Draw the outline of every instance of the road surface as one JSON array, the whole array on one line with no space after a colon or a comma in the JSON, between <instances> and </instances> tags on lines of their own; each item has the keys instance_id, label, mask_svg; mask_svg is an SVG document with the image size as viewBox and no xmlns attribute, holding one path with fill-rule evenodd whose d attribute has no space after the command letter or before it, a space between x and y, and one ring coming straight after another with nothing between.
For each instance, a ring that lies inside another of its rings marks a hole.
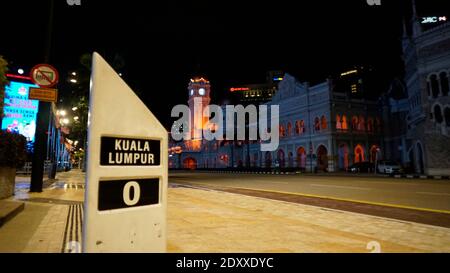
<instances>
[{"instance_id":1,"label":"road surface","mask_svg":"<svg viewBox=\"0 0 450 273\"><path fill-rule=\"evenodd\" d=\"M302 194L320 197L330 197L332 198L402 206L435 210L450 211L450 181L446 180L415 180L398 178L372 177L335 176L289 175L228 174L189 172L171 172L169 181L176 183L193 183L207 185L263 190L281 192Z\"/></svg>"},{"instance_id":2,"label":"road surface","mask_svg":"<svg viewBox=\"0 0 450 273\"><path fill-rule=\"evenodd\" d=\"M172 186L193 187L206 188L221 191L289 202L316 206L330 209L347 211L400 220L450 228L450 181L400 179L375 176L311 175L228 174L197 172L170 172L169 181Z\"/></svg>"}]
</instances>

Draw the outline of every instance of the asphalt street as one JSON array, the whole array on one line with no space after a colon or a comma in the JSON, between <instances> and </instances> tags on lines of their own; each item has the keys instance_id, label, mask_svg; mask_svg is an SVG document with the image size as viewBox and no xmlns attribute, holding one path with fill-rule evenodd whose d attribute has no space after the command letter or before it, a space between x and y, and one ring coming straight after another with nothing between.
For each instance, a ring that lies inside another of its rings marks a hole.
<instances>
[{"instance_id":1,"label":"asphalt street","mask_svg":"<svg viewBox=\"0 0 450 273\"><path fill-rule=\"evenodd\" d=\"M377 176L370 177L346 175L317 175L319 176L301 174L293 175L230 174L174 171L169 173L169 182L179 184L192 184L197 185L227 187L242 189L258 190L281 193L289 193L314 197L320 197L361 202L379 205L387 205L441 212L450 213L450 180L421 180L402 178L392 178Z\"/></svg>"}]
</instances>

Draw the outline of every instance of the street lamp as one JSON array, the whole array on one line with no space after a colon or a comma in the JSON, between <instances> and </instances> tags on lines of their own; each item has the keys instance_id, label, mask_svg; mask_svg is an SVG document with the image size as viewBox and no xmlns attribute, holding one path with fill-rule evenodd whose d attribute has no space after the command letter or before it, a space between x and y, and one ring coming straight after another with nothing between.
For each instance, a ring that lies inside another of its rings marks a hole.
<instances>
[{"instance_id":1,"label":"street lamp","mask_svg":"<svg viewBox=\"0 0 450 273\"><path fill-rule=\"evenodd\" d=\"M18 68L18 74L23 75L24 74L24 70L20 68L19 70Z\"/></svg>"},{"instance_id":2,"label":"street lamp","mask_svg":"<svg viewBox=\"0 0 450 273\"><path fill-rule=\"evenodd\" d=\"M72 111L74 111L78 110L78 107L74 107L73 106Z\"/></svg>"},{"instance_id":3,"label":"street lamp","mask_svg":"<svg viewBox=\"0 0 450 273\"><path fill-rule=\"evenodd\" d=\"M69 119L67 118L65 118L61 120L62 124L67 125L70 123Z\"/></svg>"},{"instance_id":4,"label":"street lamp","mask_svg":"<svg viewBox=\"0 0 450 273\"><path fill-rule=\"evenodd\" d=\"M75 79L70 79L70 82L76 84L78 81Z\"/></svg>"}]
</instances>

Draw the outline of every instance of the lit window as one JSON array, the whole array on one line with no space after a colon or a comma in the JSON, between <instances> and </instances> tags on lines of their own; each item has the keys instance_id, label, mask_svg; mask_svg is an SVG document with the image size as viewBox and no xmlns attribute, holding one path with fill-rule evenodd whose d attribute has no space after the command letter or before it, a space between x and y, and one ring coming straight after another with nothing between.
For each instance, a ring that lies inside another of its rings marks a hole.
<instances>
[{"instance_id":1,"label":"lit window","mask_svg":"<svg viewBox=\"0 0 450 273\"><path fill-rule=\"evenodd\" d=\"M292 132L292 124L289 122L287 125L287 135L290 136L291 136Z\"/></svg>"},{"instance_id":2,"label":"lit window","mask_svg":"<svg viewBox=\"0 0 450 273\"><path fill-rule=\"evenodd\" d=\"M321 128L323 129L327 129L327 120L325 116L322 116L321 119Z\"/></svg>"},{"instance_id":3,"label":"lit window","mask_svg":"<svg viewBox=\"0 0 450 273\"><path fill-rule=\"evenodd\" d=\"M282 125L279 126L279 131L280 137L285 137L285 132L286 134L284 126Z\"/></svg>"},{"instance_id":4,"label":"lit window","mask_svg":"<svg viewBox=\"0 0 450 273\"><path fill-rule=\"evenodd\" d=\"M344 115L343 114L341 121L341 126L342 128L340 129L344 130L348 130L347 117Z\"/></svg>"},{"instance_id":5,"label":"lit window","mask_svg":"<svg viewBox=\"0 0 450 273\"><path fill-rule=\"evenodd\" d=\"M340 130L341 128L342 130L342 125L341 118L338 114L336 117L336 129Z\"/></svg>"}]
</instances>

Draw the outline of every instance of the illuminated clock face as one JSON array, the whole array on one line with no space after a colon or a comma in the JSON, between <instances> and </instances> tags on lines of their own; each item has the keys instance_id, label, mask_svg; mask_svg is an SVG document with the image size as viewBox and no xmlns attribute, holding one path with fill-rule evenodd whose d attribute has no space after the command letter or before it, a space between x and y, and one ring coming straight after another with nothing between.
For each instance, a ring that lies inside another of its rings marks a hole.
<instances>
[{"instance_id":1,"label":"illuminated clock face","mask_svg":"<svg viewBox=\"0 0 450 273\"><path fill-rule=\"evenodd\" d=\"M199 90L199 94L202 96L205 95L205 89L204 88L200 88Z\"/></svg>"},{"instance_id":2,"label":"illuminated clock face","mask_svg":"<svg viewBox=\"0 0 450 273\"><path fill-rule=\"evenodd\" d=\"M190 91L190 92L191 97L194 93L194 90L192 88Z\"/></svg>"}]
</instances>

